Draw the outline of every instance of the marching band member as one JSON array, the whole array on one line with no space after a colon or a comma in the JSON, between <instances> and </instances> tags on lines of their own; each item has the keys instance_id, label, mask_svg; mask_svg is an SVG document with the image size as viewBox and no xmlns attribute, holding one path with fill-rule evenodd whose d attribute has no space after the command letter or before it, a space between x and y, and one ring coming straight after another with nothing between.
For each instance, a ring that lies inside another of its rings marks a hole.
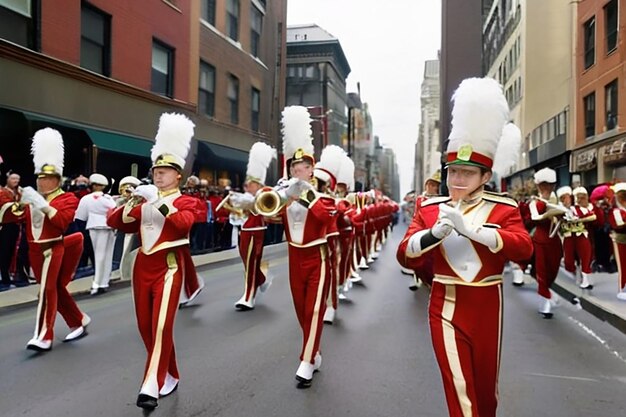
<instances>
[{"instance_id":1,"label":"marching band member","mask_svg":"<svg viewBox=\"0 0 626 417\"><path fill-rule=\"evenodd\" d=\"M452 128L447 153L448 185L450 197L433 198L424 202L410 225L410 231L400 245L408 257L419 258L430 253L433 258L434 278L430 296L429 317L433 345L442 376L450 416L470 416L495 417L498 399L497 392L502 326L502 272L506 261L528 259L532 251L531 240L523 225L515 200L483 191L484 186L492 177L492 166L504 171L517 158L509 153L519 152L521 135L503 135L503 128L508 119L508 107L500 85L490 78L464 80L453 96ZM510 144L505 137L516 142Z\"/></svg>"},{"instance_id":2,"label":"marching band member","mask_svg":"<svg viewBox=\"0 0 626 417\"><path fill-rule=\"evenodd\" d=\"M626 301L626 182L621 182L614 185L612 188L615 193L615 206L611 211L609 217L610 224L613 231L611 235L614 247L614 252L618 270L618 287L617 298Z\"/></svg>"},{"instance_id":3,"label":"marching band member","mask_svg":"<svg viewBox=\"0 0 626 417\"><path fill-rule=\"evenodd\" d=\"M20 203L2 202L0 213L0 222L16 222L25 218L30 262L40 288L34 336L27 344L26 348L37 352L49 351L52 347L53 333L57 309L71 330L63 342L69 342L80 339L87 334L86 329L91 319L79 309L66 287L70 282L76 270L82 251L83 237L81 233L75 233L68 236L63 236L72 221L79 202L73 193L64 193L60 188L64 164L64 150L62 137L57 130L46 128L35 132L32 144L32 152L37 180L37 190L27 186L23 189Z\"/></svg>"},{"instance_id":4,"label":"marching band member","mask_svg":"<svg viewBox=\"0 0 626 417\"><path fill-rule=\"evenodd\" d=\"M177 388L179 379L173 336L175 318L184 277L192 266L189 245L189 233L195 217L196 202L194 198L180 194L179 183L194 131L194 124L182 114L165 113L160 118L159 127L151 153L153 163L152 174L154 184L136 186L131 201L109 213L108 220L109 225L126 233L139 233L141 245L132 270L133 295L138 328L148 353L143 378L136 405L145 409L155 409L158 404L158 398L169 394Z\"/></svg>"},{"instance_id":5,"label":"marching band member","mask_svg":"<svg viewBox=\"0 0 626 417\"><path fill-rule=\"evenodd\" d=\"M317 191L321 193L334 198L339 171L347 156L344 150L338 146L334 145L328 145L323 149L318 162L315 166L314 175L317 181ZM339 239L340 233L338 225L339 215L328 226L326 237L328 246L328 259L330 275L330 287L326 310L323 321L328 324L332 324L338 307L339 275L339 260L340 254Z\"/></svg>"},{"instance_id":6,"label":"marching band member","mask_svg":"<svg viewBox=\"0 0 626 417\"><path fill-rule=\"evenodd\" d=\"M113 252L115 241L115 232L106 223L106 216L108 211L116 206L115 202L109 194L103 193L108 184L108 179L103 175L95 173L88 177L92 192L81 198L74 218L86 222L86 229L90 236L93 247L95 259L94 270L94 276L90 293L92 295L96 295L104 293L108 288L112 270Z\"/></svg>"},{"instance_id":7,"label":"marching band member","mask_svg":"<svg viewBox=\"0 0 626 417\"><path fill-rule=\"evenodd\" d=\"M289 264L289 278L293 301L297 316L303 335L300 364L296 372L297 388L307 388L311 386L314 372L320 369L321 363L320 345L323 328L323 322L330 283L329 277L328 248L326 237L328 226L334 219L336 212L334 199L315 192L313 173L315 163L310 124L311 120L307 108L300 106L285 107L282 115L283 131L283 153L286 159L286 169L291 179L283 182L279 193L281 201L287 199L286 203L278 213L285 227L285 234L288 242ZM257 208L259 201L263 195L257 196Z\"/></svg>"},{"instance_id":8,"label":"marching band member","mask_svg":"<svg viewBox=\"0 0 626 417\"><path fill-rule=\"evenodd\" d=\"M122 252L120 263L120 275L123 280L130 280L132 275L132 268L139 244L138 241L137 234L133 233L125 233L121 231L118 231L118 235L123 235ZM114 196L113 199L117 207L121 206L127 203L132 197L134 190L137 186L141 185L141 181L137 178L133 176L126 176L119 181L118 190L119 195Z\"/></svg>"},{"instance_id":9,"label":"marching band member","mask_svg":"<svg viewBox=\"0 0 626 417\"><path fill-rule=\"evenodd\" d=\"M567 272L575 276L576 267L574 256L564 256L575 253L580 263L581 275L582 279L579 285L580 289L592 289L593 287L590 281L590 274L592 273L591 262L593 257L592 250L592 246L588 227L598 219L593 205L589 203L587 190L583 187L576 187L572 192L576 202L565 219L571 225L569 229L572 237L568 242L568 248L563 242L564 258L564 265Z\"/></svg>"},{"instance_id":10,"label":"marching band member","mask_svg":"<svg viewBox=\"0 0 626 417\"><path fill-rule=\"evenodd\" d=\"M347 198L350 191L354 189L354 163L351 158L345 155L344 160L341 165L337 178L337 197L341 199L337 204L337 224L339 231L339 280L338 284L341 290L339 295L339 299L346 299L346 294L350 287L350 279L352 271L353 252L354 242L354 230L352 220L354 210L352 202Z\"/></svg>"},{"instance_id":11,"label":"marching band member","mask_svg":"<svg viewBox=\"0 0 626 417\"><path fill-rule=\"evenodd\" d=\"M539 313L546 319L553 317L552 308L554 302L552 293L550 289L558 274L562 252L561 243L557 232L559 225L558 218L566 212L564 208L556 205L557 201L554 191L557 180L556 172L549 168L544 168L534 173L534 179L539 195L528 204L531 215L531 220L535 225L535 232L532 238L534 247L536 278L538 285L538 293L541 298Z\"/></svg>"},{"instance_id":12,"label":"marching band member","mask_svg":"<svg viewBox=\"0 0 626 417\"><path fill-rule=\"evenodd\" d=\"M256 142L252 147L250 151L246 177L244 185L245 194L234 193L230 195L231 204L241 212L244 218L240 236L239 252L244 265L244 292L242 296L235 304L236 309L244 311L253 309L255 304L255 297L258 289L264 293L271 283L266 277L261 269L261 262L263 254L263 246L266 227L264 217L255 212L253 207L255 196L264 188L267 171L271 162L276 156L276 150L263 142Z\"/></svg>"}]
</instances>

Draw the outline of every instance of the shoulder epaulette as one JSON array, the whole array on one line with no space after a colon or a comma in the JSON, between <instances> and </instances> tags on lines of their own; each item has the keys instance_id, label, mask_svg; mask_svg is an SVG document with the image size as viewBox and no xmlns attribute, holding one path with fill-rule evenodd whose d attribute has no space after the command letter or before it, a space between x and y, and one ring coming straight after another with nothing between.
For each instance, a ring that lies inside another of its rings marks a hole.
<instances>
[{"instance_id":1,"label":"shoulder epaulette","mask_svg":"<svg viewBox=\"0 0 626 417\"><path fill-rule=\"evenodd\" d=\"M436 204L445 203L451 200L449 196L438 196L436 197L430 197L425 200L421 202L421 207L423 207Z\"/></svg>"},{"instance_id":2,"label":"shoulder epaulette","mask_svg":"<svg viewBox=\"0 0 626 417\"><path fill-rule=\"evenodd\" d=\"M483 198L484 200L496 203L504 204L515 207L519 207L516 201L506 193L483 192Z\"/></svg>"}]
</instances>

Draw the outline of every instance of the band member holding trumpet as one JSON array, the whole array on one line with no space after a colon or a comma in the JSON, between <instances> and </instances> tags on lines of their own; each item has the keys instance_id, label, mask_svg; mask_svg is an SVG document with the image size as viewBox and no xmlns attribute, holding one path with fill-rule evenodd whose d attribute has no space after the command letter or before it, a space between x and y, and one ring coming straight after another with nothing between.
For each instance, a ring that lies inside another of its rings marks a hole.
<instances>
[{"instance_id":1,"label":"band member holding trumpet","mask_svg":"<svg viewBox=\"0 0 626 417\"><path fill-rule=\"evenodd\" d=\"M336 189L337 179L342 164L347 156L345 151L341 147L334 145L328 145L322 150L320 159L315 166L314 174L317 184L317 191L322 194L330 197L334 199ZM326 311L323 319L324 323L332 324L338 307L339 275L339 260L340 254L339 239L340 233L337 222L339 218L339 214L334 220L329 223L326 236L328 247L328 259L330 274L330 284Z\"/></svg>"},{"instance_id":2,"label":"band member holding trumpet","mask_svg":"<svg viewBox=\"0 0 626 417\"><path fill-rule=\"evenodd\" d=\"M354 207L352 202L348 197L349 192L354 190L354 163L346 154L344 160L341 165L337 178L337 196L339 200L337 203L337 224L339 231L339 280L340 293L339 298L346 298L346 294L350 288L350 280L354 256L353 252L354 242L354 231L352 217L354 214Z\"/></svg>"},{"instance_id":3,"label":"band member holding trumpet","mask_svg":"<svg viewBox=\"0 0 626 417\"><path fill-rule=\"evenodd\" d=\"M165 113L160 118L159 127L151 153L153 184L141 185L134 189L132 198L124 205L110 212L108 218L109 225L126 233L139 233L141 245L132 272L133 296L139 330L148 353L142 382L136 404L145 409L157 408L159 397L168 395L177 388L179 377L173 339L175 318L184 277L188 274L190 254L189 233L195 217L196 202L194 198L180 194L179 184L194 131L194 124L183 114Z\"/></svg>"},{"instance_id":4,"label":"band member holding trumpet","mask_svg":"<svg viewBox=\"0 0 626 417\"><path fill-rule=\"evenodd\" d=\"M109 183L107 178L103 175L95 173L89 177L89 181L92 192L81 198L74 218L86 222L86 229L90 236L93 247L95 259L94 270L94 276L91 291L91 295L97 295L106 292L109 286L109 282L112 270L113 252L115 240L115 232L106 223L106 216L108 211L116 206L115 202L109 194L103 193Z\"/></svg>"},{"instance_id":5,"label":"band member holding trumpet","mask_svg":"<svg viewBox=\"0 0 626 417\"><path fill-rule=\"evenodd\" d=\"M223 200L218 209L225 206L231 211L231 216L237 216L241 226L239 252L244 265L244 292L242 296L235 304L235 308L242 311L252 310L255 305L255 297L258 289L264 293L271 283L266 277L261 269L261 262L263 254L263 246L266 226L264 217L258 214L254 207L255 198L261 190L265 189L265 182L267 171L272 160L276 158L276 150L263 142L257 142L251 147L244 186L245 193L232 193Z\"/></svg>"},{"instance_id":6,"label":"band member holding trumpet","mask_svg":"<svg viewBox=\"0 0 626 417\"><path fill-rule=\"evenodd\" d=\"M612 189L615 193L614 206L609 213L608 219L612 229L611 236L613 243L614 253L618 269L618 286L617 299L626 301L626 182L619 182L612 186Z\"/></svg>"},{"instance_id":7,"label":"band member holding trumpet","mask_svg":"<svg viewBox=\"0 0 626 417\"><path fill-rule=\"evenodd\" d=\"M329 276L328 249L326 237L329 225L334 219L336 212L334 199L320 194L315 191L313 173L315 161L313 154L311 119L306 108L301 106L291 106L284 109L282 114L283 152L286 158L285 167L291 179L281 181L277 189L259 193L255 205L259 213L268 216L279 216L283 223L288 244L289 262L289 279L295 310L303 335L300 363L296 373L297 388L307 388L311 386L314 372L320 369L321 363L320 345L323 326L323 320L330 283Z\"/></svg>"},{"instance_id":8,"label":"band member holding trumpet","mask_svg":"<svg viewBox=\"0 0 626 417\"><path fill-rule=\"evenodd\" d=\"M492 169L505 170L517 159L513 153L520 151L521 134L507 135L504 128L509 116L508 106L500 85L491 78L471 78L463 81L453 96L452 126L447 151L447 180L450 196L429 199L423 202L400 245L407 257L420 258L432 253L434 276L429 305L429 318L433 346L442 376L450 417L473 416L496 417L502 321L502 272L506 261L527 259L532 254L532 242L522 223L515 201L507 197L484 192L483 187L492 178Z\"/></svg>"},{"instance_id":9,"label":"band member holding trumpet","mask_svg":"<svg viewBox=\"0 0 626 417\"><path fill-rule=\"evenodd\" d=\"M68 236L63 236L72 221L79 202L73 193L64 193L60 188L64 164L64 149L62 136L57 130L46 128L35 132L32 144L32 152L37 180L37 190L26 186L22 191L21 202L0 202L0 223L26 221L26 230L29 247L29 257L31 265L40 288L34 336L27 344L26 348L37 352L49 351L52 347L53 333L57 309L71 330L64 340L65 343L77 340L87 335L86 328L91 319L79 309L66 287L73 277L83 249L83 237L81 233L74 233Z\"/></svg>"},{"instance_id":10,"label":"band member holding trumpet","mask_svg":"<svg viewBox=\"0 0 626 417\"><path fill-rule=\"evenodd\" d=\"M555 171L549 168L544 168L534 173L534 181L537 186L539 196L530 201L529 208L532 221L535 225L535 232L532 237L534 248L536 277L538 284L538 293L541 298L539 312L544 318L548 319L552 317L553 296L550 289L558 274L562 252L561 242L557 233L559 226L559 219L567 210L562 206L557 206L557 199L554 192L557 179Z\"/></svg>"}]
</instances>

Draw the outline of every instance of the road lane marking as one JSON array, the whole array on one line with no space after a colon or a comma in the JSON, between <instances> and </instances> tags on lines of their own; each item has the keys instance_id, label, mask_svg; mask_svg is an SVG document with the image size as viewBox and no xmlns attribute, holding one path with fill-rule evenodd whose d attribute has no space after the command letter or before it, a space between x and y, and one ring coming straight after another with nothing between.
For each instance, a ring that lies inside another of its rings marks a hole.
<instances>
[{"instance_id":1,"label":"road lane marking","mask_svg":"<svg viewBox=\"0 0 626 417\"><path fill-rule=\"evenodd\" d=\"M594 331L578 320L570 316L568 318L576 324L585 332L597 341L604 347L614 356L618 358L618 359L626 364L626 359L616 350L611 347L607 342L597 335Z\"/></svg>"},{"instance_id":2,"label":"road lane marking","mask_svg":"<svg viewBox=\"0 0 626 417\"><path fill-rule=\"evenodd\" d=\"M567 376L561 375L546 374L540 373L525 373L526 375L544 377L551 378L568 380L572 380L588 382L599 382L599 380L590 378L580 377Z\"/></svg>"}]
</instances>

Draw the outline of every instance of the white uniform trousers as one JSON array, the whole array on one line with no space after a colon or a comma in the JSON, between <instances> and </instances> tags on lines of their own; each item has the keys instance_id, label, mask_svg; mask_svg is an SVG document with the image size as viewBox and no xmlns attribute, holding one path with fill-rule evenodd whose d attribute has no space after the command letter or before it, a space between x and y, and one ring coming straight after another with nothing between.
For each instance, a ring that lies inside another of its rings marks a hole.
<instances>
[{"instance_id":1,"label":"white uniform trousers","mask_svg":"<svg viewBox=\"0 0 626 417\"><path fill-rule=\"evenodd\" d=\"M89 232L93 247L95 257L94 274L94 279L92 285L92 289L103 288L108 288L112 270L112 263L115 240L115 231L112 229L90 229Z\"/></svg>"}]
</instances>

